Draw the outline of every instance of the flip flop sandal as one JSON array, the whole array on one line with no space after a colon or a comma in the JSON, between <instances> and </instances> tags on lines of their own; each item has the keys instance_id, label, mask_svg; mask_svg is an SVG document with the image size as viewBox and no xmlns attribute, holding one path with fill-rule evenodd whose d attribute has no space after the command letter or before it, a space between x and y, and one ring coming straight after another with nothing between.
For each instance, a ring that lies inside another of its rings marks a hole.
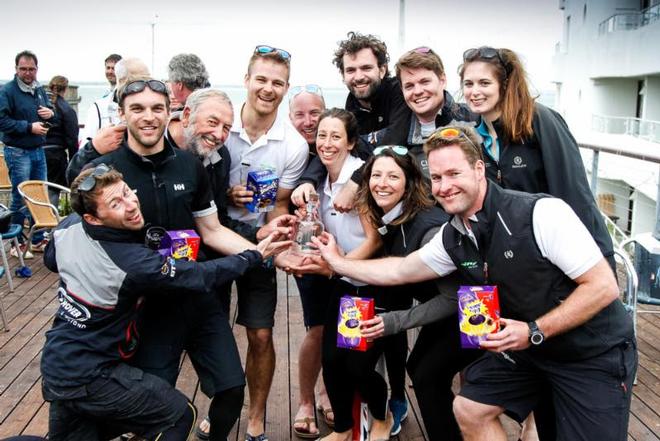
<instances>
[{"instance_id":1,"label":"flip flop sandal","mask_svg":"<svg viewBox=\"0 0 660 441\"><path fill-rule=\"evenodd\" d=\"M314 417L304 417L306 418L301 418L294 420L293 432L297 437L305 439L315 439L320 436L320 432L317 427L316 432L311 432L311 423L315 422ZM305 424L304 428L296 428L294 424L303 423Z\"/></svg>"},{"instance_id":2,"label":"flip flop sandal","mask_svg":"<svg viewBox=\"0 0 660 441\"><path fill-rule=\"evenodd\" d=\"M334 413L331 407L322 408L324 407L318 405L317 410L322 413L323 419L326 425L331 428L334 428L335 424L334 419ZM332 419L328 418L328 414L332 414Z\"/></svg>"},{"instance_id":3,"label":"flip flop sandal","mask_svg":"<svg viewBox=\"0 0 660 441\"><path fill-rule=\"evenodd\" d=\"M206 416L203 420L203 422L198 425L195 430L196 437L202 440L208 440L210 437L210 421L209 416ZM201 429L200 425L204 423L205 422L209 427L209 431L207 432Z\"/></svg>"}]
</instances>

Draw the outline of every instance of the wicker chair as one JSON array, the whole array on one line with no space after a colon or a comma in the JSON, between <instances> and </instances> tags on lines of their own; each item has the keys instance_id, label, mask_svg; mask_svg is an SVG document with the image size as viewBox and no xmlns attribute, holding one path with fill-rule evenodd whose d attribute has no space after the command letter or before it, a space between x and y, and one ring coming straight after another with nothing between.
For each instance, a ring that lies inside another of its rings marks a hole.
<instances>
[{"instance_id":1,"label":"wicker chair","mask_svg":"<svg viewBox=\"0 0 660 441\"><path fill-rule=\"evenodd\" d=\"M35 233L41 231L49 230L54 228L59 224L60 220L58 209L49 202L48 189L50 187L69 193L70 189L48 181L32 180L21 182L18 187L18 191L23 198L32 218L33 222L28 235L28 243L30 244ZM27 251L30 247L25 247L24 256Z\"/></svg>"}]
</instances>

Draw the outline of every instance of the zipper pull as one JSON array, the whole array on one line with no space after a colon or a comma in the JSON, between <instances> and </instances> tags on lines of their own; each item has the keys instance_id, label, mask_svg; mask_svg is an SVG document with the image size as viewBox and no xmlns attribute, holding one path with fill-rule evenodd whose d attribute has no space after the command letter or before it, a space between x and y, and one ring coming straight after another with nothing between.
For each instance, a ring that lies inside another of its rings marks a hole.
<instances>
[{"instance_id":1,"label":"zipper pull","mask_svg":"<svg viewBox=\"0 0 660 441\"><path fill-rule=\"evenodd\" d=\"M484 274L485 282L488 283L488 266L487 262L484 262L483 268Z\"/></svg>"},{"instance_id":2,"label":"zipper pull","mask_svg":"<svg viewBox=\"0 0 660 441\"><path fill-rule=\"evenodd\" d=\"M501 175L501 171L502 170L498 169L497 174L497 179L498 183L501 183L502 179Z\"/></svg>"}]
</instances>

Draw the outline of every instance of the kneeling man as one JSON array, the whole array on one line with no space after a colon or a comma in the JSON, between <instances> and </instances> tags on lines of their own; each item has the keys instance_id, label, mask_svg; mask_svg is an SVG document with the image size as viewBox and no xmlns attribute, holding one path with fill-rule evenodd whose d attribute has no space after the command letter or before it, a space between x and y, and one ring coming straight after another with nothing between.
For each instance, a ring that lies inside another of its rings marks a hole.
<instances>
[{"instance_id":1,"label":"kneeling man","mask_svg":"<svg viewBox=\"0 0 660 441\"><path fill-rule=\"evenodd\" d=\"M137 196L122 179L122 174L102 163L95 168L83 171L72 184L71 203L76 213L65 219L55 230L44 257L46 267L60 274L59 305L52 328L47 332L41 363L44 398L50 402L49 440L109 440L123 433L132 432L150 439L169 440L186 440L196 419L195 409L185 396L163 380L127 364L137 349L139 332L138 315L144 302L158 301L157 294L144 298L144 293L172 293L182 296L212 296L219 286L262 263L262 254L273 237L266 238L256 248L232 256L200 263L171 259L146 246L144 238L144 221Z\"/></svg>"}]
</instances>

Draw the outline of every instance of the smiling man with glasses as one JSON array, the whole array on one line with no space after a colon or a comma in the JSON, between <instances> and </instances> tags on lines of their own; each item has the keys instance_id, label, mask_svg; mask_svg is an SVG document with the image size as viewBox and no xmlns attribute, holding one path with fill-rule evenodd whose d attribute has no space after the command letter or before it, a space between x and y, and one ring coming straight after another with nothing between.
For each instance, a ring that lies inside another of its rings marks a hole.
<instances>
[{"instance_id":1,"label":"smiling man with glasses","mask_svg":"<svg viewBox=\"0 0 660 441\"><path fill-rule=\"evenodd\" d=\"M22 197L18 191L18 185L27 180L46 180L46 160L43 147L46 143L46 136L50 122L54 116L51 104L44 89L37 80L38 62L36 55L29 51L23 51L15 56L15 77L0 89L0 131L3 135L4 151L4 159L7 165L12 186L12 196L10 208L13 213L12 223L22 225L27 213ZM29 248L42 253L46 243L41 232L34 235L31 245L21 244L20 251L12 247L11 254L17 256L18 252L24 253L27 246L26 258L32 258Z\"/></svg>"}]
</instances>

